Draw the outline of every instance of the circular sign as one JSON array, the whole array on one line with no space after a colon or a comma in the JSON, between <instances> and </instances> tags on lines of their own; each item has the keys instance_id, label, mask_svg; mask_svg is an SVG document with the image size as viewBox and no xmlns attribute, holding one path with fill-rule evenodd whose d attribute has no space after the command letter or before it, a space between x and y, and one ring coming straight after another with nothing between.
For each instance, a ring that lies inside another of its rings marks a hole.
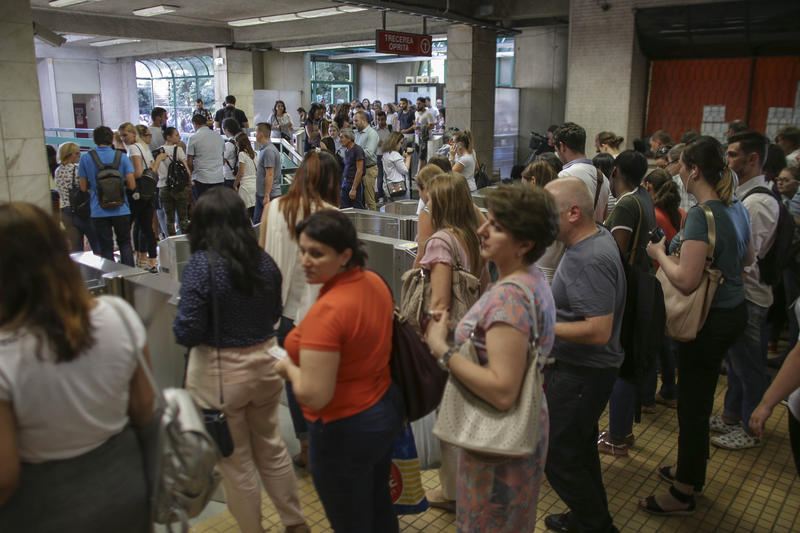
<instances>
[{"instance_id":1,"label":"circular sign","mask_svg":"<svg viewBox=\"0 0 800 533\"><path fill-rule=\"evenodd\" d=\"M419 48L422 55L427 55L431 53L431 37L425 37L420 39Z\"/></svg>"},{"instance_id":2,"label":"circular sign","mask_svg":"<svg viewBox=\"0 0 800 533\"><path fill-rule=\"evenodd\" d=\"M402 475L399 469L396 464L392 461L391 467L389 484L390 486L390 491L391 499L393 503L397 502L401 495L403 491L403 484Z\"/></svg>"}]
</instances>

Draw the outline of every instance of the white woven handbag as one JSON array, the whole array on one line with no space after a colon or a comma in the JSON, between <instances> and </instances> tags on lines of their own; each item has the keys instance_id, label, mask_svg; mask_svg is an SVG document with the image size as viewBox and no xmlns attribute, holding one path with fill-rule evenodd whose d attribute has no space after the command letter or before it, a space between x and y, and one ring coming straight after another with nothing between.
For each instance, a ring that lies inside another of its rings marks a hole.
<instances>
[{"instance_id":1,"label":"white woven handbag","mask_svg":"<svg viewBox=\"0 0 800 533\"><path fill-rule=\"evenodd\" d=\"M529 302L533 326L528 352L526 371L516 403L512 408L506 411L500 411L476 395L451 375L446 386L433 432L440 440L479 454L519 457L532 455L538 445L540 433L540 417L544 380L540 364L541 353L538 344L538 325L536 317L535 301L529 288L517 280L509 280L501 284L514 284L524 291ZM478 364L477 352L472 337L460 347L458 354Z\"/></svg>"}]
</instances>

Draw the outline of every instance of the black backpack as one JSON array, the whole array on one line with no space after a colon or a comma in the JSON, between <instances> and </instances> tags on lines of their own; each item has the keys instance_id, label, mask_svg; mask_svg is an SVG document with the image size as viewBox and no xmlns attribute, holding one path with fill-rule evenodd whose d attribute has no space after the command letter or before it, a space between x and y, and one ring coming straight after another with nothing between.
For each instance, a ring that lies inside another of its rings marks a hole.
<instances>
[{"instance_id":1,"label":"black backpack","mask_svg":"<svg viewBox=\"0 0 800 533\"><path fill-rule=\"evenodd\" d=\"M71 213L75 216L85 219L90 218L91 212L91 197L89 192L81 191L80 187L76 179L77 166L74 166L71 184L68 195Z\"/></svg>"},{"instance_id":2,"label":"black backpack","mask_svg":"<svg viewBox=\"0 0 800 533\"><path fill-rule=\"evenodd\" d=\"M795 233L795 224L792 216L776 194L768 188L762 186L754 188L743 197L741 201L753 194L768 194L778 202L779 212L774 242L764 257L757 257L760 282L773 286L777 285L782 278L783 270L790 264L792 247Z\"/></svg>"},{"instance_id":3,"label":"black backpack","mask_svg":"<svg viewBox=\"0 0 800 533\"><path fill-rule=\"evenodd\" d=\"M124 181L119 169L121 158L121 152L116 150L113 162L109 164L102 163L95 149L89 152L98 170L96 177L96 191L98 202L101 208L106 209L112 209L124 205L125 203Z\"/></svg>"},{"instance_id":4,"label":"black backpack","mask_svg":"<svg viewBox=\"0 0 800 533\"><path fill-rule=\"evenodd\" d=\"M177 144L174 148L170 164L169 164L167 172L166 186L171 191L182 191L190 182L190 177L184 165L177 158L177 151L178 147Z\"/></svg>"},{"instance_id":5,"label":"black backpack","mask_svg":"<svg viewBox=\"0 0 800 533\"><path fill-rule=\"evenodd\" d=\"M230 143L233 145L235 152L235 164L232 165L225 157L223 152L223 160L226 165L230 168L235 178L238 173L238 158L239 150L235 138L233 139L226 139L225 143Z\"/></svg>"}]
</instances>

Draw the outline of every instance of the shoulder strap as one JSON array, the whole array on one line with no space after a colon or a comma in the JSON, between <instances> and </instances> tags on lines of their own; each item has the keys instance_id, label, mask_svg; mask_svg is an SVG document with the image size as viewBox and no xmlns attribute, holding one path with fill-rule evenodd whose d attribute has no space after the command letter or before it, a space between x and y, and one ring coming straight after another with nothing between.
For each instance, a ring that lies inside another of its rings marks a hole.
<instances>
[{"instance_id":1,"label":"shoulder strap","mask_svg":"<svg viewBox=\"0 0 800 533\"><path fill-rule=\"evenodd\" d=\"M456 268L463 270L463 266L461 262L460 254L458 253L458 249L456 241L456 238L451 231L446 231L450 239L448 245L452 260L454 261Z\"/></svg>"},{"instance_id":2,"label":"shoulder strap","mask_svg":"<svg viewBox=\"0 0 800 533\"><path fill-rule=\"evenodd\" d=\"M535 310L535 300L533 295L528 286L516 279L510 279L501 282L499 285L514 285L521 289L529 301L530 305L528 309L532 320L533 339L532 344L536 344L539 338L538 326L538 322Z\"/></svg>"},{"instance_id":3,"label":"shoulder strap","mask_svg":"<svg viewBox=\"0 0 800 533\"><path fill-rule=\"evenodd\" d=\"M220 407L224 405L220 348L220 340L219 323L220 319L218 310L217 293L214 264L219 256L215 251L206 250L206 256L209 264L212 306L212 321L214 332L218 367Z\"/></svg>"},{"instance_id":4,"label":"shoulder strap","mask_svg":"<svg viewBox=\"0 0 800 533\"><path fill-rule=\"evenodd\" d=\"M599 199L600 192L602 187L603 179L603 175L600 169L596 167L596 189L593 206L596 209Z\"/></svg>"},{"instance_id":5,"label":"shoulder strap","mask_svg":"<svg viewBox=\"0 0 800 533\"><path fill-rule=\"evenodd\" d=\"M773 191L766 187L762 186L757 186L752 189L745 194L741 199L742 201L753 194L766 194L772 197L777 199Z\"/></svg>"},{"instance_id":6,"label":"shoulder strap","mask_svg":"<svg viewBox=\"0 0 800 533\"><path fill-rule=\"evenodd\" d=\"M637 204L639 216L638 221L637 228L634 239L632 243L632 252L629 258L629 264L632 265L634 264L635 257L638 250L638 241L642 224L643 214L641 204L638 198L634 192L633 196Z\"/></svg>"},{"instance_id":7,"label":"shoulder strap","mask_svg":"<svg viewBox=\"0 0 800 533\"><path fill-rule=\"evenodd\" d=\"M177 161L177 153L178 145L176 144L173 151L173 158L172 156L173 161Z\"/></svg>"},{"instance_id":8,"label":"shoulder strap","mask_svg":"<svg viewBox=\"0 0 800 533\"><path fill-rule=\"evenodd\" d=\"M703 209L706 218L708 235L708 242L706 262L710 265L713 260L715 247L716 229L715 219L711 208L705 205L699 206Z\"/></svg>"},{"instance_id":9,"label":"shoulder strap","mask_svg":"<svg viewBox=\"0 0 800 533\"><path fill-rule=\"evenodd\" d=\"M102 169L106 166L105 164L101 162L97 153L96 150L90 150L89 154L92 158L98 170ZM115 160L116 162L116 157Z\"/></svg>"},{"instance_id":10,"label":"shoulder strap","mask_svg":"<svg viewBox=\"0 0 800 533\"><path fill-rule=\"evenodd\" d=\"M111 165L114 169L118 169L120 164L121 158L121 152L117 150L115 150L115 156L113 161Z\"/></svg>"},{"instance_id":11,"label":"shoulder strap","mask_svg":"<svg viewBox=\"0 0 800 533\"><path fill-rule=\"evenodd\" d=\"M71 186L74 188L76 184L77 169L77 165L75 165L74 167L73 165L73 170L71 182Z\"/></svg>"}]
</instances>

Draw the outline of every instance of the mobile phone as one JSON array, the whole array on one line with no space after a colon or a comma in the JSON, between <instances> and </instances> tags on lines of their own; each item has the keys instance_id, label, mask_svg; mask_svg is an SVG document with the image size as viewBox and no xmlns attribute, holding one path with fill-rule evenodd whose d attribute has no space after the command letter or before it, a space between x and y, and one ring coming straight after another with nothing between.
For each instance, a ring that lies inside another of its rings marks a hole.
<instances>
[{"instance_id":1,"label":"mobile phone","mask_svg":"<svg viewBox=\"0 0 800 533\"><path fill-rule=\"evenodd\" d=\"M657 227L652 231L650 233L650 241L654 243L658 243L661 239L665 237L665 235L661 227Z\"/></svg>"}]
</instances>

